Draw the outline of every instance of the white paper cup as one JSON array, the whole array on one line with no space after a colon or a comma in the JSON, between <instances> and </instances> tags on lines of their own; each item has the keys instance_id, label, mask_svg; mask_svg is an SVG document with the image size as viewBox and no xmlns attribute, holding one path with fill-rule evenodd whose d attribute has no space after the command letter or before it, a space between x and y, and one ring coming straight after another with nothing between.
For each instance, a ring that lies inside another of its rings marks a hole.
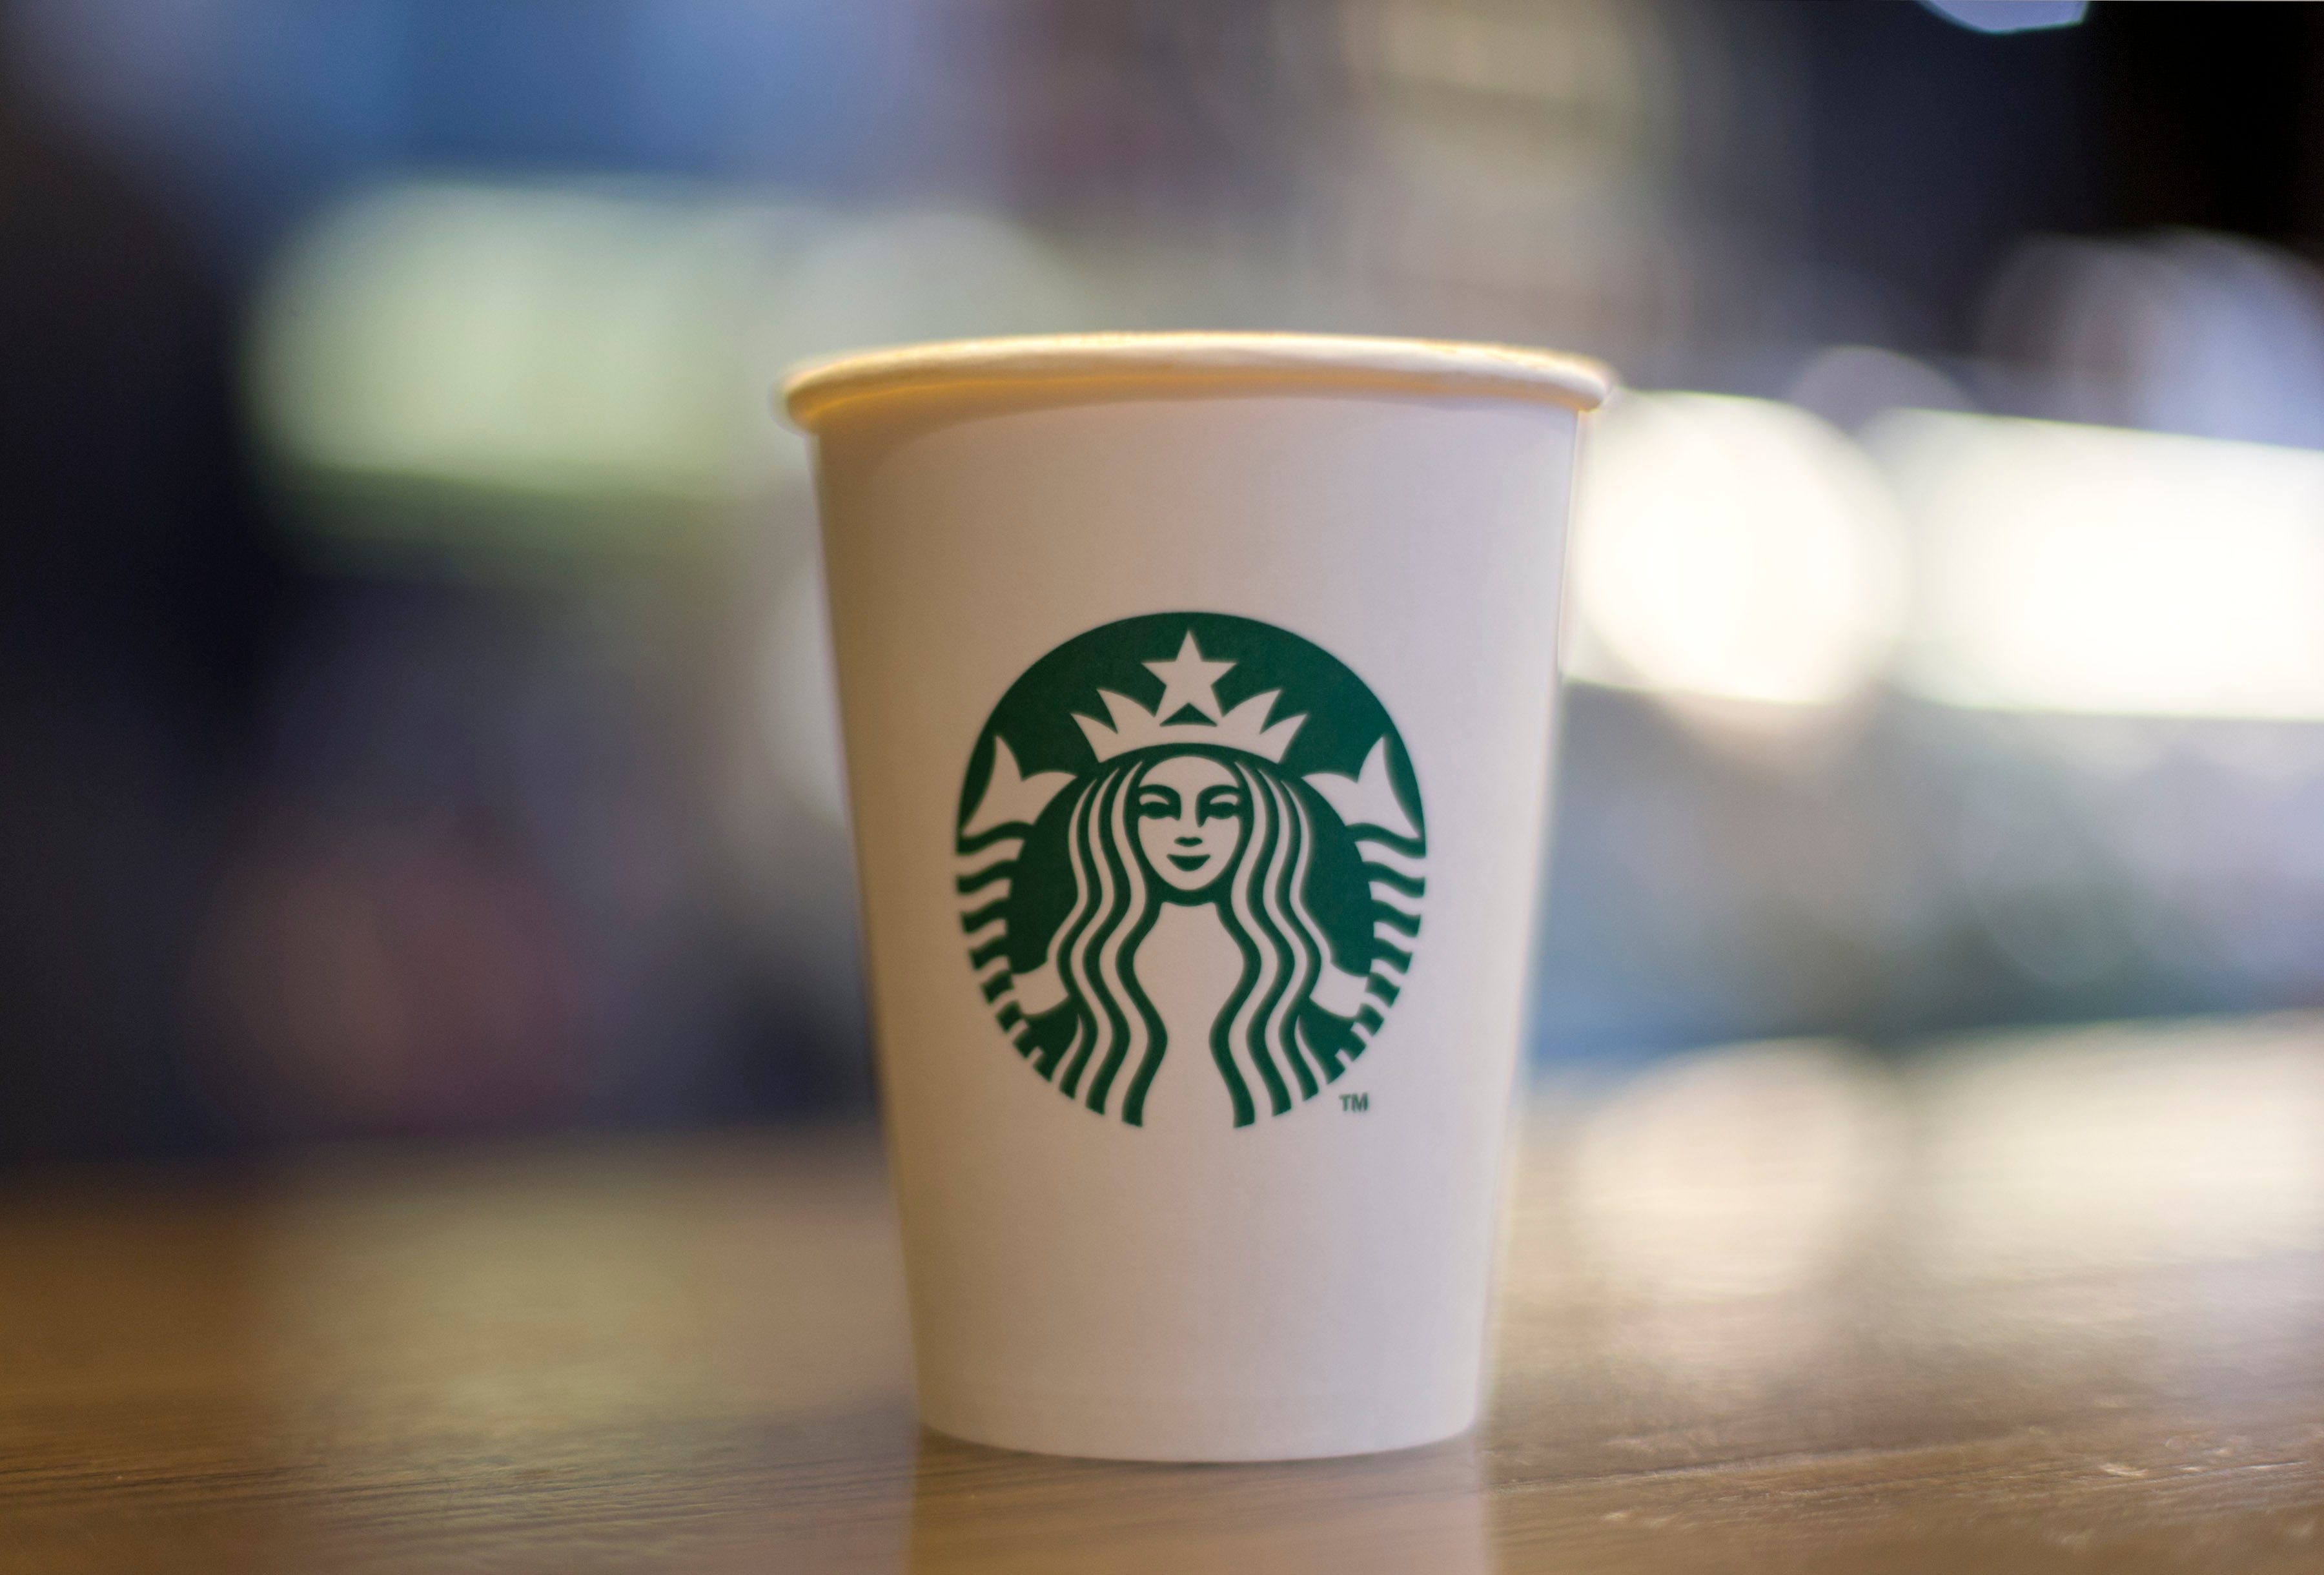
<instances>
[{"instance_id":1,"label":"white paper cup","mask_svg":"<svg viewBox=\"0 0 2324 1575\"><path fill-rule=\"evenodd\" d=\"M1496 1216L1551 764L1560 573L1578 416L1605 394L1604 371L1573 358L1480 347L1278 335L1171 334L990 341L884 351L804 370L784 390L790 417L814 435L883 1104L903 1228L923 1420L965 1440L1045 1452L1183 1461L1313 1457L1416 1446L1469 1428L1480 1404Z\"/></svg>"}]
</instances>

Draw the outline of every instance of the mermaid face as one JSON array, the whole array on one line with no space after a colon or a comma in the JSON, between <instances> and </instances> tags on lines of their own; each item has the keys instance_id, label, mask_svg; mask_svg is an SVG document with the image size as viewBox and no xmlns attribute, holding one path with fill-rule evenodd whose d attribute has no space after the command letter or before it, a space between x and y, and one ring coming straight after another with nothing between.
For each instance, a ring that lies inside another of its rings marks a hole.
<instances>
[{"instance_id":1,"label":"mermaid face","mask_svg":"<svg viewBox=\"0 0 2324 1575\"><path fill-rule=\"evenodd\" d=\"M1167 885L1190 894L1206 888L1234 863L1250 818L1244 790L1222 763L1208 755L1187 754L1167 756L1148 767L1139 783L1134 802L1139 843L1148 866Z\"/></svg>"}]
</instances>

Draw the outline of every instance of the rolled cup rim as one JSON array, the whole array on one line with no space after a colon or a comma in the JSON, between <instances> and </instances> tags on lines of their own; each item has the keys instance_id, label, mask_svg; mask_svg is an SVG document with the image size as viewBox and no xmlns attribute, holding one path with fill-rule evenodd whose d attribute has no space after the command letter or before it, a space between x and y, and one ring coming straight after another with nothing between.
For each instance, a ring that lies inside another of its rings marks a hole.
<instances>
[{"instance_id":1,"label":"rolled cup rim","mask_svg":"<svg viewBox=\"0 0 2324 1575\"><path fill-rule=\"evenodd\" d=\"M841 405L901 394L956 393L978 387L1028 392L1043 384L1134 382L1240 393L1306 388L1437 394L1552 403L1585 412L1603 403L1615 384L1609 368L1586 357L1497 344L1284 332L1180 331L1100 333L984 338L916 344L819 358L791 368L779 387L778 406L796 427L811 434Z\"/></svg>"}]
</instances>

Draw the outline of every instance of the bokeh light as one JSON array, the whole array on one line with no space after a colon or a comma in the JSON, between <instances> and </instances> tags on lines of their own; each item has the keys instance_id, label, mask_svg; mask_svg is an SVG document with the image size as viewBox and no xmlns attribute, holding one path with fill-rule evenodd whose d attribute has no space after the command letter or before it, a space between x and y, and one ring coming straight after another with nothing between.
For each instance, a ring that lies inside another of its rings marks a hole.
<instances>
[{"instance_id":1,"label":"bokeh light","mask_svg":"<svg viewBox=\"0 0 2324 1575\"><path fill-rule=\"evenodd\" d=\"M1830 705L1861 690L1879 676L1903 625L1907 590L1903 525L1880 474L1842 433L1797 408L1773 402L1697 394L1629 394L1600 416L1584 459L1576 514L1569 673L1596 681L1779 706Z\"/></svg>"},{"instance_id":2,"label":"bokeh light","mask_svg":"<svg viewBox=\"0 0 2324 1575\"><path fill-rule=\"evenodd\" d=\"M790 363L808 356L893 342L1081 326L1090 310L1074 271L1021 229L989 214L906 210L845 214L678 183L632 181L530 184L422 181L388 185L327 211L282 254L258 309L253 374L263 427L288 459L321 471L591 498L628 496L698 502L740 502L806 471L805 440L770 418L768 392Z\"/></svg>"},{"instance_id":3,"label":"bokeh light","mask_svg":"<svg viewBox=\"0 0 2324 1575\"><path fill-rule=\"evenodd\" d=\"M391 187L328 213L283 257L260 312L254 373L261 415L275 441L296 460L327 469L586 495L607 490L713 498L743 493L777 461L735 323L765 292L770 254L811 220L780 209L715 207L616 192L422 183Z\"/></svg>"},{"instance_id":4,"label":"bokeh light","mask_svg":"<svg viewBox=\"0 0 2324 1575\"><path fill-rule=\"evenodd\" d=\"M1914 635L1903 676L1915 690L1951 703L2020 710L2191 718L2324 718L2324 453L2146 432L1948 413L1897 412L1881 419L1868 435L1913 514L1918 546L1919 585Z\"/></svg>"}]
</instances>

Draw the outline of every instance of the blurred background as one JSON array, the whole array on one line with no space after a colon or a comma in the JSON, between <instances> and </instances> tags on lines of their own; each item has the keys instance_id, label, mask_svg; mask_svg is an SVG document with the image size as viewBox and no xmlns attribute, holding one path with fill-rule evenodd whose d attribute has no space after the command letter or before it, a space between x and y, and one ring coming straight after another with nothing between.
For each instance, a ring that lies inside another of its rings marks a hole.
<instances>
[{"instance_id":1,"label":"blurred background","mask_svg":"<svg viewBox=\"0 0 2324 1575\"><path fill-rule=\"evenodd\" d=\"M1516 340L1605 357L1630 385L1591 439L1569 589L1565 742L1531 1048L1545 1076L1614 1081L1698 1045L1786 1039L1719 1108L1874 1153L1868 1079L1961 1032L2324 1005L2324 15L2315 6L1774 0L0 0L0 1159L241 1152L308 1139L720 1125L867 1107L871 1088L805 447L768 410L779 369L807 354L923 338L1096 328L1287 328ZM2319 1089L2263 1032L2242 1112ZM2184 1109L2197 1082L2145 1061L2140 1107ZM1646 1079L1654 1132L1686 1127ZM2304 1124L2276 1144L2288 1163L2318 1151Z\"/></svg>"}]
</instances>

